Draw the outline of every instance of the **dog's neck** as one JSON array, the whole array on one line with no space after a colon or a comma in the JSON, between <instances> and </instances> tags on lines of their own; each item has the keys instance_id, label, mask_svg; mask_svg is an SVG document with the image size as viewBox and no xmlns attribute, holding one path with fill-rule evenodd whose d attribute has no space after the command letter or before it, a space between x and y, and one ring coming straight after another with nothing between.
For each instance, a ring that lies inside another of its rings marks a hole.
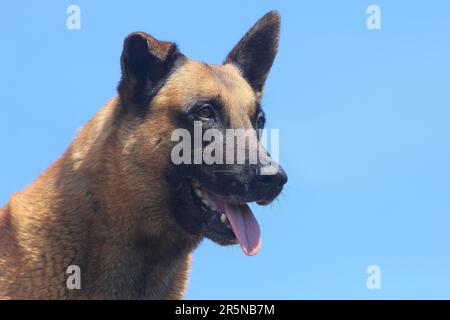
<instances>
[{"instance_id":1,"label":"dog's neck","mask_svg":"<svg viewBox=\"0 0 450 320\"><path fill-rule=\"evenodd\" d=\"M134 176L131 180L129 171L133 169L123 167L122 158L123 146L116 146L118 133L113 122L117 103L114 99L81 130L66 153L31 185L12 199L10 205L16 231L26 233L33 242L42 264L51 256L58 272L45 273L46 279L40 279L49 285L60 286L65 283L65 271L69 265L77 265L81 268L82 290L54 289L63 292L61 297L83 298L181 298L188 270L190 253L201 240L179 228L170 211L167 187L161 176ZM30 193L39 193L42 200L38 203L27 203ZM44 240L52 239L53 243L49 246Z\"/></svg>"}]
</instances>

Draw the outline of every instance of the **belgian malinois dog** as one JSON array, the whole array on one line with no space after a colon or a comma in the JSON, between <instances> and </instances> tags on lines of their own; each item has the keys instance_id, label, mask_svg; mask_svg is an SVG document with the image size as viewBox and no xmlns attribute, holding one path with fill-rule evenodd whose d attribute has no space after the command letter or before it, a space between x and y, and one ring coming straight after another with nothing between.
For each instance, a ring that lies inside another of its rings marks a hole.
<instances>
[{"instance_id":1,"label":"belgian malinois dog","mask_svg":"<svg viewBox=\"0 0 450 320\"><path fill-rule=\"evenodd\" d=\"M264 84L277 52L280 22L279 13L269 12L252 27L228 55L222 65L213 65L191 60L181 53L174 43L160 41L143 32L132 33L125 39L121 59L122 73L117 95L81 129L68 149L56 162L23 191L13 194L7 205L0 210L0 299L179 299L183 297L190 266L190 255L204 237L222 245L240 244L247 256L256 254L260 246L260 231L259 226L247 203L269 204L278 196L287 180L287 176L280 166L274 174L262 175L263 162L239 164L175 164L170 158L176 142L170 137L175 129L182 128L192 133L194 121L202 122L202 130L214 128L220 131L231 129L261 129L266 121L260 103ZM77 266L80 270L81 288L67 288L68 266ZM255 133L245 148L262 147Z\"/></svg>"}]
</instances>

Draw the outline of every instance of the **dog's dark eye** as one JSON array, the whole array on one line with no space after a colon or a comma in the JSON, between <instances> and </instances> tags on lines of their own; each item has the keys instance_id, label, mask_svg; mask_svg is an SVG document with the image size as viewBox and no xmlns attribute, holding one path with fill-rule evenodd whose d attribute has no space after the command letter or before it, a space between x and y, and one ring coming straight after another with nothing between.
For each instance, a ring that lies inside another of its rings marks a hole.
<instances>
[{"instance_id":1,"label":"dog's dark eye","mask_svg":"<svg viewBox=\"0 0 450 320\"><path fill-rule=\"evenodd\" d=\"M196 113L197 116L203 119L207 120L214 119L215 115L214 110L212 106L208 104L204 104L201 108L200 107Z\"/></svg>"},{"instance_id":2,"label":"dog's dark eye","mask_svg":"<svg viewBox=\"0 0 450 320\"><path fill-rule=\"evenodd\" d=\"M263 129L265 125L266 120L264 116L265 115L259 115L256 122L256 129Z\"/></svg>"}]
</instances>

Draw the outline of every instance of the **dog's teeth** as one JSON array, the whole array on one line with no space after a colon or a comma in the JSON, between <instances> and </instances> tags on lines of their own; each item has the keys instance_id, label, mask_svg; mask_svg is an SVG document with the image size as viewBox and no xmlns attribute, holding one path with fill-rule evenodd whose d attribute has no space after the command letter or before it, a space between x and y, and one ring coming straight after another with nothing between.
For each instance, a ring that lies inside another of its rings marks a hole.
<instances>
[{"instance_id":1,"label":"dog's teeth","mask_svg":"<svg viewBox=\"0 0 450 320\"><path fill-rule=\"evenodd\" d=\"M225 214L223 212L220 217L221 222L225 224L227 222L227 218Z\"/></svg>"}]
</instances>

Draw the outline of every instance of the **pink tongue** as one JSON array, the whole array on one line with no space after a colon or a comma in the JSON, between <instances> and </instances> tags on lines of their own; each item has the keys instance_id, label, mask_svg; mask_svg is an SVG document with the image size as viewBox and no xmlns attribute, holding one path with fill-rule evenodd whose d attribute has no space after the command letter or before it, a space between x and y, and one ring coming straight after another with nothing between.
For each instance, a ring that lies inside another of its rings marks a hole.
<instances>
[{"instance_id":1,"label":"pink tongue","mask_svg":"<svg viewBox=\"0 0 450 320\"><path fill-rule=\"evenodd\" d=\"M257 221L250 208L246 204L242 205L236 205L225 203L225 213L238 240L244 253L249 256L252 256L257 254L261 246L260 227Z\"/></svg>"}]
</instances>

